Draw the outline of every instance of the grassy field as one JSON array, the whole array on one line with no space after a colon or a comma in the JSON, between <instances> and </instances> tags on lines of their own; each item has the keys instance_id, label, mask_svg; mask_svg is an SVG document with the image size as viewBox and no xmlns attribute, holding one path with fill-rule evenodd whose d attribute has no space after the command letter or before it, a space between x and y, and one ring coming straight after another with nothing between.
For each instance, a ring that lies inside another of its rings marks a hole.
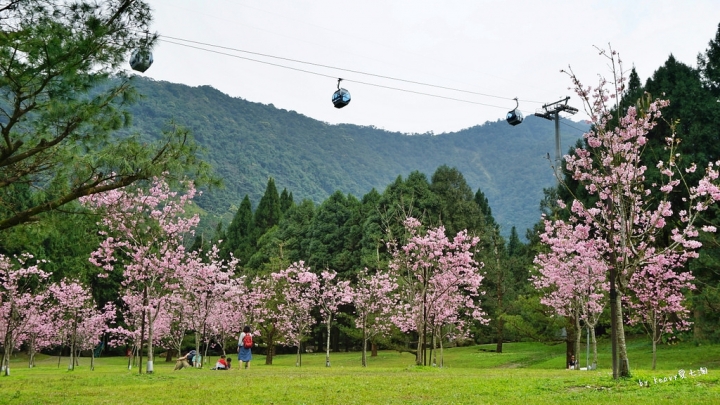
<instances>
[{"instance_id":1,"label":"grassy field","mask_svg":"<svg viewBox=\"0 0 720 405\"><path fill-rule=\"evenodd\" d=\"M24 358L20 356L11 362L11 376L0 378L0 404L210 404L233 403L256 404L543 404L547 403L626 404L720 404L720 346L696 346L689 343L659 347L658 370L651 370L651 347L645 340L635 340L629 346L633 378L616 382L611 379L609 348L606 344L601 347L600 368L594 371L570 371L564 369L564 345L549 346L536 343L505 344L503 354L491 352L495 345L456 348L445 350L445 368L413 366L413 356L407 353L380 352L378 357L370 358L368 368L360 367L360 353L331 353L332 368L324 367L324 353L304 354L302 367L295 367L295 355L276 356L273 366L264 366L264 357L256 355L249 370L235 369L226 372L203 369L173 370L174 363L156 362L154 375L138 375L136 369L128 372L125 358L98 358L95 371L89 371L89 358L80 358L80 367L67 372L67 359L62 359L58 369L58 358L41 357L36 368L28 369ZM680 369L686 370L686 378L656 383L655 379L677 375ZM689 371L697 372L703 366L708 374L691 376ZM650 381L650 387L641 387L637 380Z\"/></svg>"}]
</instances>

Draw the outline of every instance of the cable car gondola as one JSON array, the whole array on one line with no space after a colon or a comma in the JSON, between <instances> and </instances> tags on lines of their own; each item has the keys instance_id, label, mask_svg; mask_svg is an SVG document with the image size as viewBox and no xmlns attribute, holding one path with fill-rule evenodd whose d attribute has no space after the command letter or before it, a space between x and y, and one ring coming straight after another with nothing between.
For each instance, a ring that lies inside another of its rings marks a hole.
<instances>
[{"instance_id":1,"label":"cable car gondola","mask_svg":"<svg viewBox=\"0 0 720 405\"><path fill-rule=\"evenodd\" d=\"M333 105L334 103L335 108L342 108L347 105L348 105L351 100L351 96L349 92L345 89L340 87L340 83L343 79L339 77L337 87L337 91L333 93L332 99Z\"/></svg>"},{"instance_id":2,"label":"cable car gondola","mask_svg":"<svg viewBox=\"0 0 720 405\"><path fill-rule=\"evenodd\" d=\"M513 98L516 102L516 108L508 112L506 118L507 121L510 125L515 126L521 123L523 123L522 122L524 118L522 112L518 109L519 105L518 98Z\"/></svg>"},{"instance_id":3,"label":"cable car gondola","mask_svg":"<svg viewBox=\"0 0 720 405\"><path fill-rule=\"evenodd\" d=\"M129 62L132 69L143 73L152 65L153 61L153 56L151 52L146 49L140 48L133 51Z\"/></svg>"}]
</instances>

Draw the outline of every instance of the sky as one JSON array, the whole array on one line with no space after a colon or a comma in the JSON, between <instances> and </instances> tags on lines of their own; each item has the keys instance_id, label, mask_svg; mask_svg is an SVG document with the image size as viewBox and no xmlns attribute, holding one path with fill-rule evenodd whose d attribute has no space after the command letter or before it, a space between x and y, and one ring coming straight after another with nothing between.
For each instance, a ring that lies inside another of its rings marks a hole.
<instances>
[{"instance_id":1,"label":"sky","mask_svg":"<svg viewBox=\"0 0 720 405\"><path fill-rule=\"evenodd\" d=\"M519 99L519 109L528 117L543 105L571 96L569 103L581 111L570 119L577 121L588 118L565 73L570 67L585 85L597 85L599 75L611 75L606 59L598 54L597 47L619 51L625 70L635 67L643 82L673 54L681 62L696 67L697 55L706 50L720 23L720 0L602 0L527 0L505 1L475 0L330 0L148 0L154 11L153 30L162 36L153 51L155 63L144 75L150 78L194 86L209 85L229 95L297 112L331 124L350 123L406 133L451 132L505 118L507 111L515 108L515 96ZM348 107L334 109L331 99L339 78L353 97ZM240 58L253 58L266 64Z\"/></svg>"}]
</instances>

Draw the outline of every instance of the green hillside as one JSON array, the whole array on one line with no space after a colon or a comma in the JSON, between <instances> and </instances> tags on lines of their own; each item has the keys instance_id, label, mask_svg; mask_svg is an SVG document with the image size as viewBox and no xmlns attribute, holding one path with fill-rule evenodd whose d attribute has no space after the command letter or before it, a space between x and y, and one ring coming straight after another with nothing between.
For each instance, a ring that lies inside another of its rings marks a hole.
<instances>
[{"instance_id":1,"label":"green hillside","mask_svg":"<svg viewBox=\"0 0 720 405\"><path fill-rule=\"evenodd\" d=\"M197 201L202 207L215 214L232 212L246 193L256 205L263 192L268 178L273 176L279 189L286 188L293 193L296 201L307 198L319 203L337 190L360 197L375 188L381 191L399 175L406 176L414 169L430 175L442 164L458 168L474 190L481 188L489 200L495 216L506 234L514 224L521 232L539 219L538 205L544 188L555 184L547 154L554 150L554 126L552 122L531 116L521 125L513 127L501 120L450 133L439 134L407 134L354 125L330 125L294 112L231 97L209 86L191 87L184 85L150 80L137 77L134 83L144 98L131 107L135 128L147 133L155 133L172 120L191 129L195 137L208 151L207 159L224 179L225 189L207 192ZM582 135L577 129L562 125L564 151ZM582 124L570 122L573 127L583 128Z\"/></svg>"}]
</instances>

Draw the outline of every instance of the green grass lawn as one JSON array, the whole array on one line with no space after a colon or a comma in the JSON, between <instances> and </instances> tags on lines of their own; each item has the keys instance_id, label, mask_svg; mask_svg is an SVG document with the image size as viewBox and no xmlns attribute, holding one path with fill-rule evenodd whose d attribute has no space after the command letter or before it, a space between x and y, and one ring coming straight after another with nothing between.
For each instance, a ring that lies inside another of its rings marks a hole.
<instances>
[{"instance_id":1,"label":"green grass lawn","mask_svg":"<svg viewBox=\"0 0 720 405\"><path fill-rule=\"evenodd\" d=\"M514 343L504 345L504 353L489 352L495 345L454 348L445 350L445 367L416 367L411 354L383 351L369 360L368 368L360 367L360 353L331 353L332 368L325 368L324 353L304 354L301 367L295 367L295 355L277 355L272 366L265 366L263 356L256 355L249 370L238 369L236 360L231 371L212 371L208 369L187 369L173 372L174 364L157 358L154 375L137 375L137 368L128 372L125 358L98 358L95 371L89 371L89 358L80 358L80 367L67 372L67 358L63 358L58 369L58 357L40 357L36 368L28 369L26 359L20 356L11 362L11 377L0 377L0 404L212 404L233 403L256 404L547 404L560 403L610 404L720 404L720 345L698 346L687 343L659 348L657 370L650 370L652 356L650 344L643 340L632 340L629 345L633 378L616 382L611 379L609 348L606 343L600 347L599 369L594 371L565 371L564 345L549 346L537 343ZM654 384L654 379L677 375L679 369L687 370L687 378ZM707 367L707 375L690 376L689 371ZM640 387L638 379L650 381L650 387ZM585 354L580 357L584 366Z\"/></svg>"}]
</instances>

